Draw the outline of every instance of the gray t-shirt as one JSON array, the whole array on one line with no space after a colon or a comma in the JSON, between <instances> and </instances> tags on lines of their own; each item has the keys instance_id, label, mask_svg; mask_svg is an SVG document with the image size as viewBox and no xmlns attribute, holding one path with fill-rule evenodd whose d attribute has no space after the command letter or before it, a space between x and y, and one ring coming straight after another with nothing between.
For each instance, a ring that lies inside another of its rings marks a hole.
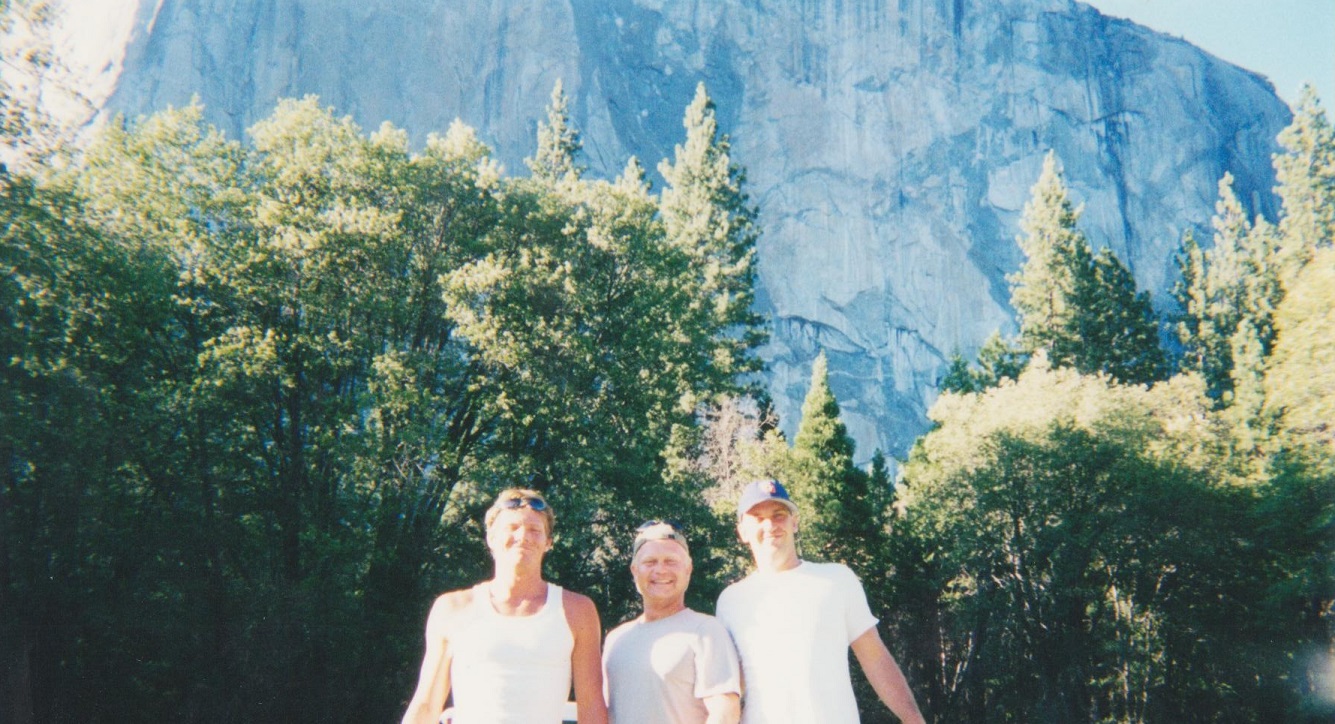
<instances>
[{"instance_id":1,"label":"gray t-shirt","mask_svg":"<svg viewBox=\"0 0 1335 724\"><path fill-rule=\"evenodd\" d=\"M720 622L712 616L687 609L651 623L636 619L621 625L608 634L604 648L603 667L611 724L700 724L706 721L707 711L702 700L707 697L740 692L740 673L738 659L729 635Z\"/></svg>"}]
</instances>

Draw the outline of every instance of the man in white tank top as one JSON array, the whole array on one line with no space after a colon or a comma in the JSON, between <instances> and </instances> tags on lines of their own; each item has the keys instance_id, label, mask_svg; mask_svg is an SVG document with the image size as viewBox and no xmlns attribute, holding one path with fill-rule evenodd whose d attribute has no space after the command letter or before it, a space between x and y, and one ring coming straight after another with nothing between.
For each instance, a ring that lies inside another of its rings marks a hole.
<instances>
[{"instance_id":1,"label":"man in white tank top","mask_svg":"<svg viewBox=\"0 0 1335 724\"><path fill-rule=\"evenodd\" d=\"M542 559L551 548L555 516L550 506L536 490L510 489L501 493L486 514L487 544L494 561L494 577L473 587L442 594L434 603L426 624L426 649L416 691L403 718L403 724L436 724L452 694L453 700L452 724L560 724L572 682L579 724L607 724L600 663L601 626L593 600L542 580Z\"/></svg>"},{"instance_id":2,"label":"man in white tank top","mask_svg":"<svg viewBox=\"0 0 1335 724\"><path fill-rule=\"evenodd\" d=\"M631 572L643 602L643 614L613 630L607 637L603 665L611 724L736 724L739 717L740 672L737 657L728 633L716 618L687 608L684 600L693 566L684 534L670 523L654 521L641 526L633 542Z\"/></svg>"},{"instance_id":3,"label":"man in white tank top","mask_svg":"<svg viewBox=\"0 0 1335 724\"><path fill-rule=\"evenodd\" d=\"M778 480L758 480L746 486L739 499L737 528L739 537L751 549L756 571L725 589L718 600L716 614L731 634L741 659L744 685L742 724L857 724L859 716L849 673L848 654L850 647L880 700L905 724L925 723L903 673L879 635L860 581L849 567L836 563L817 563L801 560L796 550L798 510Z\"/></svg>"}]
</instances>

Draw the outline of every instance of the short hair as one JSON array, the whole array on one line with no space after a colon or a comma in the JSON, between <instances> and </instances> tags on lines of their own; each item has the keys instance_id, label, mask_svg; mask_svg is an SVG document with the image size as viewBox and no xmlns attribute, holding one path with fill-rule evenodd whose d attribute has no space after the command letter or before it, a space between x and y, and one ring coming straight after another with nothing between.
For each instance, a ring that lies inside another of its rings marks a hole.
<instances>
[{"instance_id":1,"label":"short hair","mask_svg":"<svg viewBox=\"0 0 1335 724\"><path fill-rule=\"evenodd\" d=\"M503 505L506 501L519 499L540 501L542 508L534 510L544 518L548 537L553 537L555 526L555 514L551 506L540 492L525 488L510 488L500 492L491 506L485 514L485 526L488 530L502 509L506 509ZM529 508L534 509L530 503Z\"/></svg>"}]
</instances>

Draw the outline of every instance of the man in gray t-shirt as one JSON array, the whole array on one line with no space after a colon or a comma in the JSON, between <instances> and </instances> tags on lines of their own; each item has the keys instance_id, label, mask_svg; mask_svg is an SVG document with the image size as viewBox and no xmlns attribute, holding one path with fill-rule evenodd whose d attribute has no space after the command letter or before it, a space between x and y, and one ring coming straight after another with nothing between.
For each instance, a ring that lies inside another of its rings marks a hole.
<instances>
[{"instance_id":1,"label":"man in gray t-shirt","mask_svg":"<svg viewBox=\"0 0 1335 724\"><path fill-rule=\"evenodd\" d=\"M631 571L643 603L644 614L615 628L606 638L603 660L604 678L611 724L736 724L740 718L740 672L738 658L728 633L716 618L686 608L684 599L693 566L686 540L680 529L669 523L654 521L640 527L634 540Z\"/></svg>"}]
</instances>

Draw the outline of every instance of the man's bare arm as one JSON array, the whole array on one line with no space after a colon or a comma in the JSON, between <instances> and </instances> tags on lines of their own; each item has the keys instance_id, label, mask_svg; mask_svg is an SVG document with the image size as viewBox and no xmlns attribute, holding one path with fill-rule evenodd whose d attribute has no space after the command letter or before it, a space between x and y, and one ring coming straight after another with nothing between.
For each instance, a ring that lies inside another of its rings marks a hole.
<instances>
[{"instance_id":1,"label":"man's bare arm","mask_svg":"<svg viewBox=\"0 0 1335 724\"><path fill-rule=\"evenodd\" d=\"M577 712L578 724L607 724L608 718L606 704L604 700L601 664L601 625L595 605L588 597L568 591L563 591L563 605L574 640L574 644L571 656L571 669Z\"/></svg>"},{"instance_id":2,"label":"man's bare arm","mask_svg":"<svg viewBox=\"0 0 1335 724\"><path fill-rule=\"evenodd\" d=\"M852 642L851 646L868 680L883 703L905 724L926 724L902 671L884 643L874 625Z\"/></svg>"},{"instance_id":3,"label":"man's bare arm","mask_svg":"<svg viewBox=\"0 0 1335 724\"><path fill-rule=\"evenodd\" d=\"M426 624L426 646L416 691L402 720L402 724L437 724L450 694L450 672L453 654L449 646L447 634L449 620L471 595L468 590L440 596L434 603Z\"/></svg>"},{"instance_id":4,"label":"man's bare arm","mask_svg":"<svg viewBox=\"0 0 1335 724\"><path fill-rule=\"evenodd\" d=\"M740 698L736 692L705 697L703 701L708 714L705 724L737 724L740 720Z\"/></svg>"}]
</instances>

